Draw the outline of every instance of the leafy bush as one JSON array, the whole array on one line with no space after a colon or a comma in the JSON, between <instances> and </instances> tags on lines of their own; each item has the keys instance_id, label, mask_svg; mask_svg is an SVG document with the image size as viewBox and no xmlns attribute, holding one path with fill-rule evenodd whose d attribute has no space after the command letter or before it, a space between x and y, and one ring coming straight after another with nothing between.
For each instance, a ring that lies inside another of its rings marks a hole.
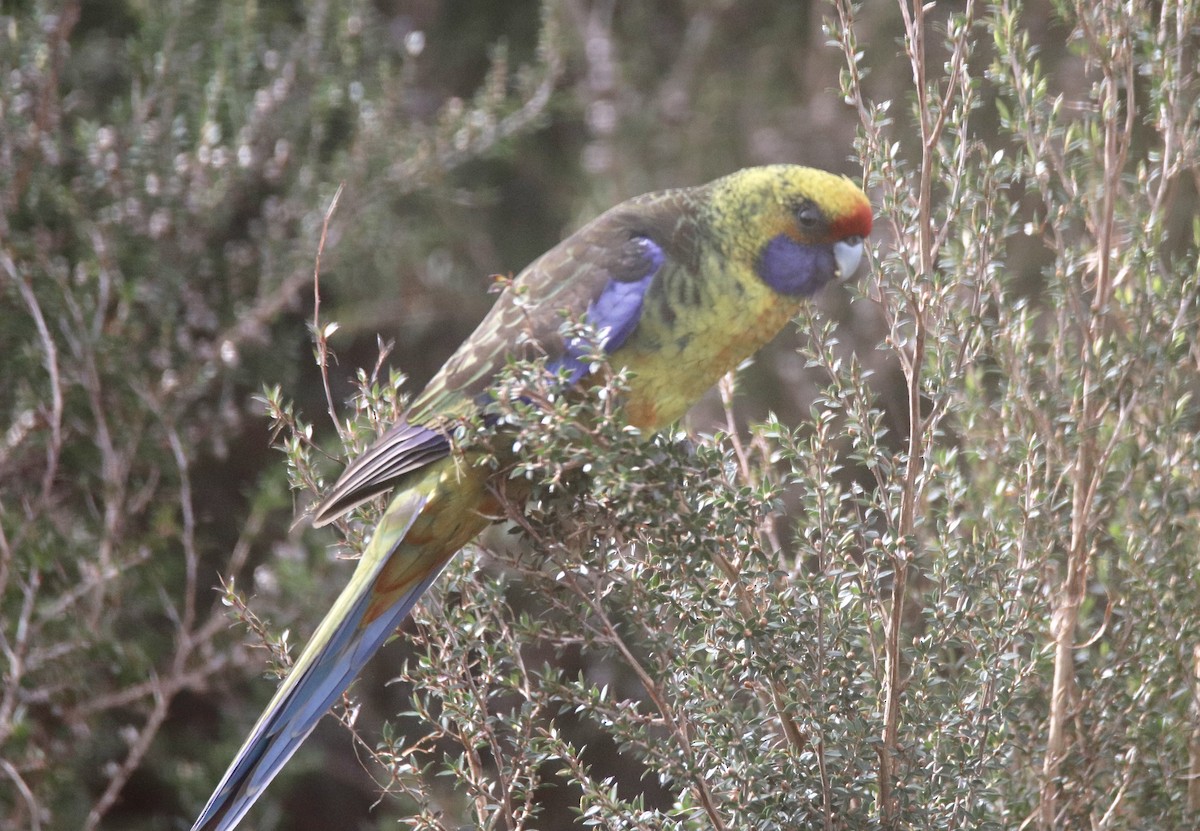
<instances>
[{"instance_id":1,"label":"leafy bush","mask_svg":"<svg viewBox=\"0 0 1200 831\"><path fill-rule=\"evenodd\" d=\"M6 679L0 706L0 802L6 827L165 827L197 809L270 691L209 590L219 572L231 582L219 596L285 666L291 625L308 632L348 570L310 548L284 495L315 490L399 411L403 382L372 343L382 315L402 317L397 363L426 375L481 308L478 275L529 259L572 223L544 217L513 181L537 181L559 210L583 213L657 184L703 181L735 164L788 159L837 167L846 124L825 127L837 66L878 220L870 276L800 316L798 339L782 340L738 376L757 422L734 409L731 377L680 431L637 437L621 420L618 376L583 401L554 395L535 366L513 366L500 434L481 427L480 440L521 442L529 501L457 559L343 709L378 789L351 778L344 730L317 736L255 809L265 825L404 823L413 828L1189 828L1200 818L1200 595L1195 590L1200 488L1195 333L1200 312L1200 113L1195 6L997 2L989 8L745 3L515 5L512 17L411 20L346 1L302 19L290 5L187 7L179 18L128 3L106 17L87 4L53 18L25 8L8 18L0 109L0 281L7 426L0 452L0 582ZM289 478L256 452L265 432L246 403L261 381ZM322 243L324 310L298 306ZM340 526L339 552L360 549L372 513ZM307 416L327 409L342 436L331 440ZM306 325L317 347L318 367L301 372ZM325 213L337 181L346 182L337 212Z\"/></svg>"}]
</instances>

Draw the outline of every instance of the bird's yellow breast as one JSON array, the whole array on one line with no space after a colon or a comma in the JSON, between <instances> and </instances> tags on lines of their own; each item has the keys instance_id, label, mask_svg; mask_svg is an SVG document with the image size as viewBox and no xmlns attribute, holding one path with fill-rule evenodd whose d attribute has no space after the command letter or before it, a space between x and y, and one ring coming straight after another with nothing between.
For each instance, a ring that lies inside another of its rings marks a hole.
<instances>
[{"instance_id":1,"label":"bird's yellow breast","mask_svg":"<svg viewBox=\"0 0 1200 831\"><path fill-rule=\"evenodd\" d=\"M626 345L613 355L614 365L628 368L632 375L625 408L630 423L644 431L656 431L679 419L718 379L767 343L797 313L800 304L772 292L753 273L751 267L726 260L720 264L714 259L702 264L708 271L698 283L706 293L699 303L671 303L668 315L653 306L646 309L637 329Z\"/></svg>"}]
</instances>

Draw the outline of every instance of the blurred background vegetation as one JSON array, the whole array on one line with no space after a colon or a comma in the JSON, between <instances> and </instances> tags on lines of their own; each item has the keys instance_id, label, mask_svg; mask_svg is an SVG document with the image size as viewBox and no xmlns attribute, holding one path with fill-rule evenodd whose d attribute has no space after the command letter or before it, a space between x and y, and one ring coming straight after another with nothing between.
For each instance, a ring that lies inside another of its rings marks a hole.
<instances>
[{"instance_id":1,"label":"blurred background vegetation","mask_svg":"<svg viewBox=\"0 0 1200 831\"><path fill-rule=\"evenodd\" d=\"M352 828L1193 828L1200 824L1200 420L1197 412L1200 210L1200 11L1193 2L812 3L759 0L560 0L469 3L462 0L6 1L0 9L0 514L0 828L186 829L270 695L286 647L303 642L346 579L364 524L315 533L296 519L346 454L329 417L313 340L315 254L328 216L319 290L333 401L360 443L395 406L401 370L418 390L488 309L490 274L510 274L609 204L650 189L700 183L742 166L787 160L841 171L865 182L878 209L870 274L829 292L737 378L696 408L683 432L640 444L582 407L528 416L529 476L551 478L581 452L597 460L567 496L543 488L516 524L463 556L353 689L354 736L328 718L255 808L253 828Z\"/></svg>"}]
</instances>

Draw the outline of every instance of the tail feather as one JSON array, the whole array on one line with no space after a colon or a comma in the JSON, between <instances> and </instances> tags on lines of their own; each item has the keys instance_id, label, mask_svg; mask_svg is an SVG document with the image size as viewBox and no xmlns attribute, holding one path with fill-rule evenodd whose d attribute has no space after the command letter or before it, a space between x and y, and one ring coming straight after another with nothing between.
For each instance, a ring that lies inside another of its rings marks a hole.
<instances>
[{"instance_id":1,"label":"tail feather","mask_svg":"<svg viewBox=\"0 0 1200 831\"><path fill-rule=\"evenodd\" d=\"M441 572L444 562L431 561L429 573L397 597L387 610L363 625L377 578L428 500L422 493L402 493L393 502L351 580L330 611L255 726L195 824L191 831L227 831L235 826L324 715L408 613ZM385 526L391 526L392 533L385 533ZM400 520L398 528L391 520Z\"/></svg>"}]
</instances>

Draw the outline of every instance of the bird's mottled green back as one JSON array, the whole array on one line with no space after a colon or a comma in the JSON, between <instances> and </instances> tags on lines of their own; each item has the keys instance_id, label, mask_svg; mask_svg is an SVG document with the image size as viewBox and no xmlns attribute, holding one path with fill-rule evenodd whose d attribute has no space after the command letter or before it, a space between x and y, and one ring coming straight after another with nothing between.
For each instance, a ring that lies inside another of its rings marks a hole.
<instances>
[{"instance_id":1,"label":"bird's mottled green back","mask_svg":"<svg viewBox=\"0 0 1200 831\"><path fill-rule=\"evenodd\" d=\"M454 353L410 407L407 418L412 423L433 424L470 414L509 359L560 355L565 347L559 329L569 317L581 318L609 281L640 279L643 262L629 246L630 240L640 235L658 240L668 255L667 271L696 269L699 257L697 213L706 193L706 187L672 190L639 196L610 209L527 266L501 294L496 303L472 335Z\"/></svg>"}]
</instances>

